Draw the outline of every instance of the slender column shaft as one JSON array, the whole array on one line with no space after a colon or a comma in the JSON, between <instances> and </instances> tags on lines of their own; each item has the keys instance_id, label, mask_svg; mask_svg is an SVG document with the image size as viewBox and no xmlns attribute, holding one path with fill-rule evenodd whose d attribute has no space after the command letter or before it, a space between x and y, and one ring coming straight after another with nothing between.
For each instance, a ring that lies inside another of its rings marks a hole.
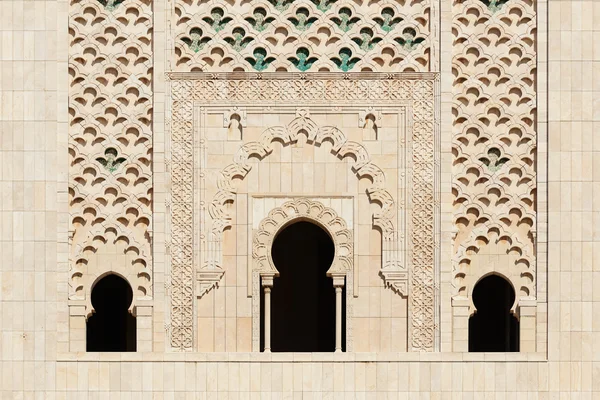
<instances>
[{"instance_id":1,"label":"slender column shaft","mask_svg":"<svg viewBox=\"0 0 600 400\"><path fill-rule=\"evenodd\" d=\"M264 352L269 353L271 352L271 286L264 286L264 347Z\"/></svg>"},{"instance_id":2,"label":"slender column shaft","mask_svg":"<svg viewBox=\"0 0 600 400\"><path fill-rule=\"evenodd\" d=\"M342 352L342 287L336 285L335 289L336 297L336 329L335 348L335 352Z\"/></svg>"}]
</instances>

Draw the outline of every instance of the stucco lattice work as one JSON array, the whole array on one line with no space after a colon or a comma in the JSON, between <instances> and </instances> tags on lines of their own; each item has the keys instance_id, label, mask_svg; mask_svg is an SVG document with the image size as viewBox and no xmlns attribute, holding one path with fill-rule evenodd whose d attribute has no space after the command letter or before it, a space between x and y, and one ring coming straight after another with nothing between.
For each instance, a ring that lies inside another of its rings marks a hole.
<instances>
[{"instance_id":1,"label":"stucco lattice work","mask_svg":"<svg viewBox=\"0 0 600 400\"><path fill-rule=\"evenodd\" d=\"M432 48L430 23L431 7L430 0L360 1L320 0L302 1L292 0L224 1L204 0L196 1L176 0L174 4L174 16L171 22L172 37L174 41L172 71L278 71L301 72L330 71L346 72L351 71L407 71L426 72L430 70Z\"/></svg>"},{"instance_id":2,"label":"stucco lattice work","mask_svg":"<svg viewBox=\"0 0 600 400\"><path fill-rule=\"evenodd\" d=\"M536 41L536 13L534 1L485 2L477 0L460 1L453 3L453 91L454 97L453 152L454 242L453 274L454 300L467 300L478 279L490 272L498 273L506 277L512 282L520 302L537 299L535 250L536 242L536 133L537 113L536 84L537 80Z\"/></svg>"},{"instance_id":3,"label":"stucco lattice work","mask_svg":"<svg viewBox=\"0 0 600 400\"><path fill-rule=\"evenodd\" d=\"M346 75L326 74L311 75L289 74L186 74L172 73L170 77L171 117L171 159L167 164L171 173L172 200L168 204L171 218L170 225L171 242L169 246L172 279L171 314L172 326L171 347L184 350L193 348L193 271L200 268L214 276L213 287L221 278L223 271L220 265L191 265L196 259L191 237L194 230L194 219L190 215L195 206L193 178L194 152L194 102L205 103L218 101L235 102L285 101L298 106L315 101L366 101L370 100L407 103L412 112L410 128L411 135L412 195L410 200L412 208L410 224L409 266L401 265L400 260L393 260L382 269L387 284L399 290L409 270L410 328L410 349L418 351L430 351L434 350L435 320L434 300L435 272L435 216L438 198L434 175L436 159L435 145L438 128L436 105L438 98L438 77L434 74L353 74ZM251 143L241 146L232 167L225 170L226 175L244 177L251 167L248 161L252 158L261 158L270 153L270 141ZM224 174L218 185L220 195L210 203L212 221L222 221L210 235L218 235L229 223L226 206L235 195L235 188ZM360 175L361 168L370 165L367 153L349 142L341 135L332 135L334 149L344 150L344 154L354 151L354 170ZM386 199L375 199L384 205L382 213L397 212L398 204L386 212ZM219 241L215 238L215 244L208 249L208 253L218 248ZM311 138L312 129L304 130ZM305 120L307 127L312 122Z\"/></svg>"},{"instance_id":4,"label":"stucco lattice work","mask_svg":"<svg viewBox=\"0 0 600 400\"><path fill-rule=\"evenodd\" d=\"M128 279L137 299L152 297L152 259L151 255L152 187L152 10L150 1L103 2L85 0L71 2L69 24L69 116L69 190L71 253L70 285L69 295L71 300L84 300L94 279L108 272L115 272ZM103 258L99 256L106 251L110 253Z\"/></svg>"}]
</instances>

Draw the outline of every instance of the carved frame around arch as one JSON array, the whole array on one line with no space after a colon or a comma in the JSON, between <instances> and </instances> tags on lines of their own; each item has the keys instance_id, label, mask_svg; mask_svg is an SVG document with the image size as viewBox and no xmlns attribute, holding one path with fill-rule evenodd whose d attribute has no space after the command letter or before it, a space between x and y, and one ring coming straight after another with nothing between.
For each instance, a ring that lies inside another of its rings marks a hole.
<instances>
[{"instance_id":1,"label":"carved frame around arch","mask_svg":"<svg viewBox=\"0 0 600 400\"><path fill-rule=\"evenodd\" d=\"M468 336L463 333L468 330L469 319L475 311L472 295L474 287L483 277L495 274L506 280L513 288L515 292L515 301L510 311L520 320L520 352L535 352L537 347L535 335L537 322L536 273L535 256L531 253L529 244L521 242L518 235L512 234L496 223L489 223L488 225L472 231L468 239L460 245L453 259L453 288L452 307L453 351L468 351ZM497 251L491 254L480 254L489 246ZM498 262L499 257L508 258L502 262Z\"/></svg>"},{"instance_id":2,"label":"carved frame around arch","mask_svg":"<svg viewBox=\"0 0 600 400\"><path fill-rule=\"evenodd\" d=\"M327 272L328 276L338 275L346 275L347 271L352 271L354 263L353 232L347 228L345 220L338 216L336 211L317 201L306 198L297 198L282 205L270 211L267 217L260 223L259 228L253 238L252 254L253 262L252 269L262 275L267 274L279 276L279 272L273 262L270 250L275 238L282 229L294 222L301 220L305 220L316 224L325 230L331 238L334 244L335 251L332 265Z\"/></svg>"},{"instance_id":3,"label":"carved frame around arch","mask_svg":"<svg viewBox=\"0 0 600 400\"><path fill-rule=\"evenodd\" d=\"M274 264L271 255L271 250L273 242L279 233L286 227L298 221L307 221L315 224L324 229L334 243L334 258L331 266L326 274L333 279L335 284L345 277L346 297L346 351L352 351L353 347L352 322L352 310L354 266L354 246L353 231L347 227L346 221L333 209L316 200L306 197L299 197L286 202L282 205L271 210L267 216L260 222L259 227L253 234L252 243L252 286L253 290L252 309L252 348L255 352L259 351L260 331L260 292L262 276L270 278L279 276L279 272Z\"/></svg>"},{"instance_id":4,"label":"carved frame around arch","mask_svg":"<svg viewBox=\"0 0 600 400\"><path fill-rule=\"evenodd\" d=\"M168 73L167 138L165 163L167 184L172 188L165 201L167 216L167 295L172 302L166 318L171 321L168 331L171 348L186 351L194 349L194 300L202 292L216 286L225 270L216 263L204 263L219 254L220 237L230 218L225 207L215 207L219 215L210 215L218 230L207 229L207 237L195 235L194 227L201 223L195 208L212 208L210 200L202 204L194 194L203 191L198 185L202 173L194 169L195 158L200 157L202 145L194 130L205 107L216 107L234 104L261 104L286 103L299 109L312 107L316 103L354 107L358 104L379 104L395 107L406 114L406 158L410 164L399 179L411 192L394 209L406 207L411 211L405 214L406 244L406 265L396 258L382 265L381 273L385 285L400 293L411 292L408 303L410 319L408 330L410 351L432 351L438 347L439 311L439 297L436 293L440 271L439 263L440 195L439 107L440 103L439 73L378 73L366 72L341 74L327 73L219 73L173 73ZM247 160L260 154L269 155L262 141L250 143L259 147L243 146L230 168L223 171L245 177L251 167ZM226 202L237 192L225 179L217 182ZM383 254L395 254L399 248L384 244ZM368 168L357 156L353 171ZM343 144L337 148L340 158L348 157ZM206 241L206 249L200 253L201 244L195 240ZM200 260L199 253L209 259ZM394 236L392 242L401 238Z\"/></svg>"}]
</instances>

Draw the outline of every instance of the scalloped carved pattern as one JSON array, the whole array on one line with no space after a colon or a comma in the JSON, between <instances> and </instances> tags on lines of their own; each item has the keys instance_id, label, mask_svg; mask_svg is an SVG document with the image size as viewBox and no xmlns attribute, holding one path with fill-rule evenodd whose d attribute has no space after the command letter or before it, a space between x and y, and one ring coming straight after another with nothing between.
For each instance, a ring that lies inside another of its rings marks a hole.
<instances>
[{"instance_id":1,"label":"scalloped carved pattern","mask_svg":"<svg viewBox=\"0 0 600 400\"><path fill-rule=\"evenodd\" d=\"M70 272L70 299L77 300L89 300L91 285L100 276L108 272L116 273L125 278L130 284L137 299L149 299L152 288L150 263L152 258L144 244L135 241L135 235L120 225L108 223L96 224L93 229L88 232L86 239L78 242L74 249L74 257L70 264L76 266ZM111 265L99 265L104 262Z\"/></svg>"},{"instance_id":2,"label":"scalloped carved pattern","mask_svg":"<svg viewBox=\"0 0 600 400\"><path fill-rule=\"evenodd\" d=\"M291 0L257 0L253 1L235 0L222 1L214 0L177 0L171 24L171 36L174 42L174 54L171 70L212 72L219 71L285 71L294 72L317 71L402 71L425 72L430 70L431 47L430 43L430 0L383 0L379 1L359 0L352 1L324 0L307 1Z\"/></svg>"},{"instance_id":3,"label":"scalloped carved pattern","mask_svg":"<svg viewBox=\"0 0 600 400\"><path fill-rule=\"evenodd\" d=\"M345 274L353 269L353 233L347 228L345 220L338 216L335 210L325 206L321 203L307 198L299 198L288 202L270 211L268 216L260 223L258 231L254 234L252 251L253 261L253 269L260 273L279 275L271 256L271 249L273 241L279 231L294 220L306 220L316 223L325 229L334 242L335 252L331 267L327 272L328 276L335 274Z\"/></svg>"},{"instance_id":4,"label":"scalloped carved pattern","mask_svg":"<svg viewBox=\"0 0 600 400\"><path fill-rule=\"evenodd\" d=\"M535 292L536 288L534 268L535 257L531 253L529 243L522 243L518 236L505 231L500 223L488 226L484 226L471 232L471 237L461 245L453 260L454 270L453 282L457 290L454 298L469 298L475 284L479 278L490 273L500 273L512 283L519 300L528 300L535 299ZM478 258L484 256L484 262L478 262Z\"/></svg>"},{"instance_id":5,"label":"scalloped carved pattern","mask_svg":"<svg viewBox=\"0 0 600 400\"><path fill-rule=\"evenodd\" d=\"M454 296L464 296L468 292L464 283L472 279L465 275L478 273L466 267L471 251L480 254L486 251L481 246L505 246L506 254L520 253L525 261L519 263L523 277L514 282L516 291L521 290L521 297L536 298L535 284L536 274L535 252L536 228L536 14L535 0L486 2L478 0L455 0L453 4L453 73L454 77L453 174L452 188L454 197Z\"/></svg>"},{"instance_id":6,"label":"scalloped carved pattern","mask_svg":"<svg viewBox=\"0 0 600 400\"><path fill-rule=\"evenodd\" d=\"M84 296L92 282L82 278L90 275L87 257L104 251L103 246L117 246L121 256L135 259L119 273L129 279L137 298L152 298L152 261L151 257L152 207L152 6L151 0L106 2L86 0L69 2L69 116L69 192L71 251L71 268L69 282L69 297L74 300ZM117 267L97 265L99 269Z\"/></svg>"},{"instance_id":7,"label":"scalloped carved pattern","mask_svg":"<svg viewBox=\"0 0 600 400\"><path fill-rule=\"evenodd\" d=\"M382 231L383 262L382 271L404 271L399 259L397 226L394 220L397 205L393 197L385 188L385 176L381 168L372 163L366 149L361 144L348 140L342 131L336 127L328 126L320 127L300 110L295 118L285 127L281 126L271 127L265 130L258 141L243 144L234 157L235 162L222 170L217 181L218 190L209 205L209 213L212 219L208 237L208 262L201 269L210 271L221 270L222 252L222 232L232 225L232 217L228 212L228 204L232 204L236 201L237 187L236 183L246 178L252 167L249 161L252 158L262 160L273 152L273 143L290 144L296 142L300 135L307 135L307 143L318 146L326 140L333 144L331 153L340 159L350 158L355 161L350 167L358 178L367 178L371 183L366 190L370 201L380 207L380 211L373 213L373 225Z\"/></svg>"}]
</instances>

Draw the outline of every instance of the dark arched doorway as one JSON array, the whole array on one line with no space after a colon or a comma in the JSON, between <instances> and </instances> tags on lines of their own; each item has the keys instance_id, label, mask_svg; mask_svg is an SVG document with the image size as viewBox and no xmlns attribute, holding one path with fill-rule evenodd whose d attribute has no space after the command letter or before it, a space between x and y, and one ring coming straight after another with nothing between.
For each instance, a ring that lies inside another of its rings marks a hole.
<instances>
[{"instance_id":1,"label":"dark arched doorway","mask_svg":"<svg viewBox=\"0 0 600 400\"><path fill-rule=\"evenodd\" d=\"M497 275L490 275L478 282L473 291L473 301L477 312L469 319L469 352L519 352L519 323L516 317L510 312L515 300L515 292L512 286L508 281Z\"/></svg>"},{"instance_id":2,"label":"dark arched doorway","mask_svg":"<svg viewBox=\"0 0 600 400\"><path fill-rule=\"evenodd\" d=\"M87 321L87 352L132 352L136 351L136 324L135 317L130 314L128 310L132 302L133 296L132 290L127 281L117 275L111 274L98 281L92 290L91 299L95 312Z\"/></svg>"},{"instance_id":3,"label":"dark arched doorway","mask_svg":"<svg viewBox=\"0 0 600 400\"><path fill-rule=\"evenodd\" d=\"M331 266L334 258L334 243L328 234L320 227L310 222L300 221L286 227L278 234L273 243L271 252L274 263L280 274L275 280L271 293L271 352L335 352L336 317L335 312L336 297L332 279L325 274ZM345 320L345 292L342 292L342 350L345 350L344 324ZM261 350L264 350L264 332L261 331ZM261 295L261 304L264 308L264 294ZM265 313L261 311L261 319ZM260 327L264 327L263 320Z\"/></svg>"}]
</instances>

